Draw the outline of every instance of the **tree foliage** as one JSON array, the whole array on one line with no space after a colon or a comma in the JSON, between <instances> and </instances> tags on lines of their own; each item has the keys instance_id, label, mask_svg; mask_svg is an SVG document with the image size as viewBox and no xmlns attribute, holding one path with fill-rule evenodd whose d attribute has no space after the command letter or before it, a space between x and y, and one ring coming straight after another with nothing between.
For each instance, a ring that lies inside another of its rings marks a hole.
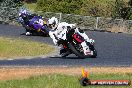
<instances>
[{"instance_id":1,"label":"tree foliage","mask_svg":"<svg viewBox=\"0 0 132 88\"><path fill-rule=\"evenodd\" d=\"M0 18L5 21L9 21L16 18L18 13L18 9L21 5L22 7L22 4L20 0L1 0L0 7Z\"/></svg>"},{"instance_id":2,"label":"tree foliage","mask_svg":"<svg viewBox=\"0 0 132 88\"><path fill-rule=\"evenodd\" d=\"M80 12L80 10L78 9L80 9L82 4L82 0L38 0L37 5L37 10L40 10L46 12L60 12L70 14L70 13L79 14Z\"/></svg>"},{"instance_id":3,"label":"tree foliage","mask_svg":"<svg viewBox=\"0 0 132 88\"><path fill-rule=\"evenodd\" d=\"M115 5L114 11L112 12L114 12L113 15L115 18L120 18L127 19L131 19L131 17L130 17L132 14L131 10L132 10L131 6L128 4L131 2L126 2L122 0L116 0ZM132 0L130 0L130 1L131 1Z\"/></svg>"},{"instance_id":4,"label":"tree foliage","mask_svg":"<svg viewBox=\"0 0 132 88\"><path fill-rule=\"evenodd\" d=\"M38 1L36 0L20 0L27 3L36 3Z\"/></svg>"},{"instance_id":5,"label":"tree foliage","mask_svg":"<svg viewBox=\"0 0 132 88\"><path fill-rule=\"evenodd\" d=\"M96 16L110 17L112 16L118 18L123 18L125 17L126 19L130 19L130 13L131 15L130 10L132 8L125 8L128 6L128 2L125 1L127 0L37 0L37 6L36 11L50 12L60 12L68 14L74 14L85 15L94 16L98 17ZM129 2L130 6L132 4L131 0ZM126 17L126 14L129 14L129 16L127 15Z\"/></svg>"},{"instance_id":6,"label":"tree foliage","mask_svg":"<svg viewBox=\"0 0 132 88\"><path fill-rule=\"evenodd\" d=\"M129 2L129 6L132 6L132 0L129 0L128 4Z\"/></svg>"},{"instance_id":7,"label":"tree foliage","mask_svg":"<svg viewBox=\"0 0 132 88\"><path fill-rule=\"evenodd\" d=\"M83 0L83 4L81 10L81 14L84 15L96 16L97 18L97 16L110 17L111 15L112 10L113 6L113 3L115 2L111 1L111 2L108 0Z\"/></svg>"},{"instance_id":8,"label":"tree foliage","mask_svg":"<svg viewBox=\"0 0 132 88\"><path fill-rule=\"evenodd\" d=\"M111 15L114 2L115 1L103 0L38 0L37 2L37 6L36 10L38 11L38 10L46 12L60 12L70 14L77 14L84 15L97 16L101 16L110 17Z\"/></svg>"}]
</instances>

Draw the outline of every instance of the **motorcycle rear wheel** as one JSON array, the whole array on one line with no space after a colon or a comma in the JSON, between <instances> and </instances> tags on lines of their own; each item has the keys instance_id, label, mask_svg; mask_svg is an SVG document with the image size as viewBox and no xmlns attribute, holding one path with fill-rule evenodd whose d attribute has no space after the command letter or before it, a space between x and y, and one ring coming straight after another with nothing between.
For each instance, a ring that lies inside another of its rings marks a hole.
<instances>
[{"instance_id":1,"label":"motorcycle rear wheel","mask_svg":"<svg viewBox=\"0 0 132 88\"><path fill-rule=\"evenodd\" d=\"M94 49L93 54L91 57L92 58L96 58L97 56L97 51L95 50Z\"/></svg>"},{"instance_id":2,"label":"motorcycle rear wheel","mask_svg":"<svg viewBox=\"0 0 132 88\"><path fill-rule=\"evenodd\" d=\"M85 55L77 50L71 43L68 43L69 48L72 50L73 53L80 58L84 59L84 58L96 58L97 57L97 51L95 49L92 50L93 51L93 55L90 56L90 55ZM94 47L93 48L94 48Z\"/></svg>"},{"instance_id":3,"label":"motorcycle rear wheel","mask_svg":"<svg viewBox=\"0 0 132 88\"><path fill-rule=\"evenodd\" d=\"M91 51L93 51L93 56L92 54L91 58L96 58L97 56L97 51L94 47L93 45L88 44L88 46L89 46Z\"/></svg>"}]
</instances>

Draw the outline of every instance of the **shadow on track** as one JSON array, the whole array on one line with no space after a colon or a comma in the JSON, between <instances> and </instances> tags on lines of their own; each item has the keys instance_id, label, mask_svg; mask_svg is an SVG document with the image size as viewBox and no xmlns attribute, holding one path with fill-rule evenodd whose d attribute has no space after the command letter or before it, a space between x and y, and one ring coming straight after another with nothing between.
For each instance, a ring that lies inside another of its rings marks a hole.
<instances>
[{"instance_id":1,"label":"shadow on track","mask_svg":"<svg viewBox=\"0 0 132 88\"><path fill-rule=\"evenodd\" d=\"M34 33L35 34L27 35L30 36L36 36L45 37L49 37L49 35L46 35ZM19 35L23 35L27 36L26 33L22 33Z\"/></svg>"},{"instance_id":2,"label":"shadow on track","mask_svg":"<svg viewBox=\"0 0 132 88\"><path fill-rule=\"evenodd\" d=\"M75 56L69 56L69 57L61 57L61 56L59 57L59 56L55 56L55 57L49 57L49 58L59 58L59 59L91 59L91 58L79 58L79 57L75 57ZM93 59L93 58L92 59Z\"/></svg>"}]
</instances>

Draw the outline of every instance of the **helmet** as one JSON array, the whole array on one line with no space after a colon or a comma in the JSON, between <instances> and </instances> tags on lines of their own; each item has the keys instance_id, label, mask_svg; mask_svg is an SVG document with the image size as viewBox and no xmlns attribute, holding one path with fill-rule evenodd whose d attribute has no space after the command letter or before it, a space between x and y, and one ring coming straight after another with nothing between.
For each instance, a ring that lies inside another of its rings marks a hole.
<instances>
[{"instance_id":1,"label":"helmet","mask_svg":"<svg viewBox=\"0 0 132 88\"><path fill-rule=\"evenodd\" d=\"M53 17L47 21L49 22L47 23L52 24L56 24L54 25L58 24L58 19L55 17Z\"/></svg>"},{"instance_id":2,"label":"helmet","mask_svg":"<svg viewBox=\"0 0 132 88\"><path fill-rule=\"evenodd\" d=\"M22 10L19 12L19 16L21 16L23 13L24 15L27 14L27 10Z\"/></svg>"},{"instance_id":3,"label":"helmet","mask_svg":"<svg viewBox=\"0 0 132 88\"><path fill-rule=\"evenodd\" d=\"M52 18L48 20L48 26L52 29L50 30L55 30L57 27L58 23L58 19L54 17L52 17Z\"/></svg>"}]
</instances>

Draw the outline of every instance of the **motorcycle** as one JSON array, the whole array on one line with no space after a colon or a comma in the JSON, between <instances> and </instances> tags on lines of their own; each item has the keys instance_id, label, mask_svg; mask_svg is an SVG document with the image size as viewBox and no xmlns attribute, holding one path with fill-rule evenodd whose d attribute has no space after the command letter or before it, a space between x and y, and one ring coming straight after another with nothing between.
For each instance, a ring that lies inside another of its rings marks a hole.
<instances>
[{"instance_id":1,"label":"motorcycle","mask_svg":"<svg viewBox=\"0 0 132 88\"><path fill-rule=\"evenodd\" d=\"M38 16L35 14L29 14L25 11L26 12L20 12L19 15L19 19L18 17L19 21L26 30L26 35L32 35L30 34L34 35L39 34L45 36L49 36L48 33L48 28L46 22L47 24L47 20L44 20L44 25L42 25L39 23L38 22L39 20L43 20L43 18L39 16Z\"/></svg>"},{"instance_id":2,"label":"motorcycle","mask_svg":"<svg viewBox=\"0 0 132 88\"><path fill-rule=\"evenodd\" d=\"M68 53L61 54L62 57L65 57L69 55L69 53L70 52L70 54L74 54L80 58L96 58L97 56L97 52L95 48L94 47L94 43L92 43L86 42L83 37L79 34L75 32L75 30L70 28L69 26L68 28L63 31L61 38L58 43L63 45L64 48L68 51L69 51ZM83 49L81 45L82 42L84 42L84 40L89 48L91 52L92 50L93 54L91 55L85 55Z\"/></svg>"}]
</instances>

